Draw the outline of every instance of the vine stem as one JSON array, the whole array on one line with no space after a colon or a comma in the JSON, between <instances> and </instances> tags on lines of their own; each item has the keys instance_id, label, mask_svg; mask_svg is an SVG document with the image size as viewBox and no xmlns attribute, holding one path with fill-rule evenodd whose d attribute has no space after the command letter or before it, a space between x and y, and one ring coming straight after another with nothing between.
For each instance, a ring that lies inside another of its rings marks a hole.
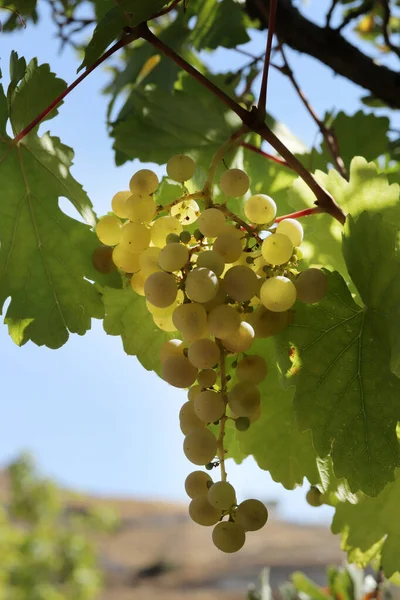
<instances>
[{"instance_id":1,"label":"vine stem","mask_svg":"<svg viewBox=\"0 0 400 600\"><path fill-rule=\"evenodd\" d=\"M276 224L288 218L297 219L315 214L319 214L323 212L319 207L311 207L306 209L305 209L292 213L278 217L275 220Z\"/></svg>"},{"instance_id":2,"label":"vine stem","mask_svg":"<svg viewBox=\"0 0 400 600\"><path fill-rule=\"evenodd\" d=\"M220 465L221 475L221 480L226 482L227 476L225 465L225 452L224 445L225 425L228 418L225 413L220 420L219 431L219 435L217 441L217 453ZM219 348L220 354L220 371L221 391L226 408L228 402L227 395L226 362L225 364L226 352L220 340L216 338L216 342Z\"/></svg>"},{"instance_id":3,"label":"vine stem","mask_svg":"<svg viewBox=\"0 0 400 600\"><path fill-rule=\"evenodd\" d=\"M268 19L268 32L264 62L263 72L258 104L258 112L260 117L264 120L266 116L266 104L267 100L268 78L271 56L273 35L274 35L276 18L277 0L271 0Z\"/></svg>"},{"instance_id":4,"label":"vine stem","mask_svg":"<svg viewBox=\"0 0 400 600\"><path fill-rule=\"evenodd\" d=\"M284 166L290 169L291 168L288 163L284 160L276 156L270 154L257 147L252 144L245 142L241 142L241 144L240 145L247 149L264 157L267 159L272 161L282 166Z\"/></svg>"}]
</instances>

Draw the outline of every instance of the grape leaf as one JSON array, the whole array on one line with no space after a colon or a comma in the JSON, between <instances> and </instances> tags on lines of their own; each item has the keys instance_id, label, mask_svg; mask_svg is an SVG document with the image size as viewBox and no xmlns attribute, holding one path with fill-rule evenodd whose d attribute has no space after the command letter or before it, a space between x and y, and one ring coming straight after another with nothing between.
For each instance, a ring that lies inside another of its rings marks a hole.
<instances>
[{"instance_id":1,"label":"grape leaf","mask_svg":"<svg viewBox=\"0 0 400 600\"><path fill-rule=\"evenodd\" d=\"M297 302L295 322L279 337L286 342L281 359L282 369L290 383L297 385L294 400L295 411L301 431L311 429L315 448L321 458L331 454L336 478L346 477L352 493L360 490L372 496L377 495L389 481L393 480L395 467L399 466L399 451L396 433L396 424L400 417L400 406L398 400L400 392L400 381L390 372L387 340L388 334L383 338L386 323L385 317L369 306L361 307L355 303L342 277L338 273L328 274L329 290L327 295L318 305L303 305ZM287 357L287 343L292 347L294 356L292 365Z\"/></svg>"},{"instance_id":2,"label":"grape leaf","mask_svg":"<svg viewBox=\"0 0 400 600\"><path fill-rule=\"evenodd\" d=\"M196 159L200 166L208 167L213 154L240 125L240 119L222 104L218 99L187 75L182 75L172 94L165 90L149 85L142 89L138 88L134 89L112 127L112 135L115 139L114 147L117 151L116 160L118 165L134 158L147 162L166 163L172 155L179 153L188 153Z\"/></svg>"},{"instance_id":3,"label":"grape leaf","mask_svg":"<svg viewBox=\"0 0 400 600\"><path fill-rule=\"evenodd\" d=\"M244 26L245 14L237 2L230 0L223 0L219 2L216 0L193 0L189 3L188 12L188 18L195 16L197 17L196 23L192 32L189 37L190 42L196 50L212 50L220 47L233 48L238 45L246 43L250 39Z\"/></svg>"},{"instance_id":4,"label":"grape leaf","mask_svg":"<svg viewBox=\"0 0 400 600\"><path fill-rule=\"evenodd\" d=\"M58 206L59 197L66 197L91 226L95 223L95 218L90 201L80 184L74 180L69 171L73 157L73 151L48 133L39 138L35 129L17 145L6 133L8 118L15 133L26 124L25 114L31 115L31 105L38 111L49 103L67 85L55 77L47 65L38 66L36 61L31 61L17 87L13 81L7 99L0 85L0 185L0 308L10 298L5 320L15 343L22 344L31 339L35 344L56 348L67 342L69 332L83 334L91 327L91 317L102 318L103 310L100 296L89 280L95 280L101 283L111 282L112 278L96 275L91 260L92 252L99 243L89 226L65 215Z\"/></svg>"},{"instance_id":5,"label":"grape leaf","mask_svg":"<svg viewBox=\"0 0 400 600\"><path fill-rule=\"evenodd\" d=\"M145 299L134 292L129 284L125 289L115 289L107 287L102 288L101 291L105 308L104 329L107 334L115 336L121 336L124 349L127 354L136 356L143 366L148 370L153 370L160 374L161 370L161 364L159 358L159 351L162 344L175 336L161 330L155 325L147 308Z\"/></svg>"},{"instance_id":6,"label":"grape leaf","mask_svg":"<svg viewBox=\"0 0 400 600\"><path fill-rule=\"evenodd\" d=\"M148 19L159 12L171 0L147 0L144 2L141 0L120 0L117 5L113 6L106 12L97 25L93 33L93 36L85 50L84 60L78 68L78 72L82 69L91 65L99 58L112 42L120 36L124 27L128 26L133 27Z\"/></svg>"},{"instance_id":7,"label":"grape leaf","mask_svg":"<svg viewBox=\"0 0 400 600\"><path fill-rule=\"evenodd\" d=\"M342 503L337 506L332 524L333 533L342 533L342 548L349 553L349 558L362 566L366 566L379 552L381 556L380 561L386 577L391 577L395 572L400 571L400 522L398 518L398 510L400 502L400 471L397 469L395 482L388 484L384 490L375 498L363 497L356 505L349 502Z\"/></svg>"},{"instance_id":8,"label":"grape leaf","mask_svg":"<svg viewBox=\"0 0 400 600\"><path fill-rule=\"evenodd\" d=\"M313 446L310 432L301 433L296 423L293 408L293 387L286 389L282 388L280 381L280 375L277 367L274 346L271 339L265 339L254 342L251 352L263 356L268 366L268 374L266 379L258 386L262 395L261 417L245 432L236 432L236 439L240 453L234 452L232 457L238 462L248 455L253 455L259 467L269 471L274 480L283 484L285 488L290 489L302 484L305 476L313 485L320 481L316 460L316 453Z\"/></svg>"}]
</instances>

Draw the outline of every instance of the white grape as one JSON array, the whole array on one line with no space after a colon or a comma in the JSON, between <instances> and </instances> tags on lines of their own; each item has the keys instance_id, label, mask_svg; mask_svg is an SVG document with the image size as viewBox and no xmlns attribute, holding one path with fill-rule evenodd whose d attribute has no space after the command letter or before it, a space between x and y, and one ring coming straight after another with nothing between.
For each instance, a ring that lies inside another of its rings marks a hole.
<instances>
[{"instance_id":1,"label":"white grape","mask_svg":"<svg viewBox=\"0 0 400 600\"><path fill-rule=\"evenodd\" d=\"M213 272L206 268L202 267L203 268L196 268L188 273L185 284L185 290L188 297L195 302L208 302L214 298L218 289L218 278Z\"/></svg>"},{"instance_id":2,"label":"white grape","mask_svg":"<svg viewBox=\"0 0 400 600\"><path fill-rule=\"evenodd\" d=\"M129 247L130 251L133 253L138 253L142 252L149 246L150 242L150 230L143 224L130 222L125 224L122 228L121 237L121 243Z\"/></svg>"},{"instance_id":3,"label":"white grape","mask_svg":"<svg viewBox=\"0 0 400 600\"><path fill-rule=\"evenodd\" d=\"M197 416L206 423L212 423L217 421L225 414L225 402L221 393L210 390L206 390L197 395L194 401L194 409Z\"/></svg>"},{"instance_id":4,"label":"white grape","mask_svg":"<svg viewBox=\"0 0 400 600\"><path fill-rule=\"evenodd\" d=\"M114 247L112 255L113 261L116 266L123 271L127 273L134 273L140 270L140 265L139 261L140 255L130 252L128 248L122 244L118 244L118 245Z\"/></svg>"},{"instance_id":5,"label":"white grape","mask_svg":"<svg viewBox=\"0 0 400 600\"><path fill-rule=\"evenodd\" d=\"M260 383L264 380L267 375L268 370L267 365L265 361L261 356L255 355L247 355L238 362L236 369L236 375L239 381L251 382L256 384Z\"/></svg>"},{"instance_id":6,"label":"white grape","mask_svg":"<svg viewBox=\"0 0 400 600\"><path fill-rule=\"evenodd\" d=\"M213 433L209 429L203 428L205 429L194 429L186 436L183 445L184 453L187 459L194 464L201 465L205 465L212 461L216 454L217 450L217 441Z\"/></svg>"},{"instance_id":7,"label":"white grape","mask_svg":"<svg viewBox=\"0 0 400 600\"><path fill-rule=\"evenodd\" d=\"M187 248L183 245L179 243L169 243L161 249L158 258L158 262L160 266L164 271L171 272L180 270L189 260L189 252Z\"/></svg>"},{"instance_id":8,"label":"white grape","mask_svg":"<svg viewBox=\"0 0 400 600\"><path fill-rule=\"evenodd\" d=\"M219 348L215 342L209 339L198 339L191 343L188 349L188 359L193 365L199 369L208 369L214 367L219 362L220 354Z\"/></svg>"},{"instance_id":9,"label":"white grape","mask_svg":"<svg viewBox=\"0 0 400 600\"><path fill-rule=\"evenodd\" d=\"M140 255L139 261L141 270L146 277L153 273L161 271L158 261L159 254L161 250L157 247L152 246L145 249Z\"/></svg>"},{"instance_id":10,"label":"white grape","mask_svg":"<svg viewBox=\"0 0 400 600\"><path fill-rule=\"evenodd\" d=\"M169 384L179 388L188 388L193 384L197 377L197 370L188 360L185 356L172 356L165 360L162 366L162 378Z\"/></svg>"},{"instance_id":11,"label":"white grape","mask_svg":"<svg viewBox=\"0 0 400 600\"><path fill-rule=\"evenodd\" d=\"M160 271L159 272L153 273L146 279L144 286L145 295L147 300L156 307L163 308L167 307L173 304L177 295L177 287L175 279L173 275Z\"/></svg>"},{"instance_id":12,"label":"white grape","mask_svg":"<svg viewBox=\"0 0 400 600\"><path fill-rule=\"evenodd\" d=\"M128 217L131 221L141 223L148 223L153 219L156 213L156 204L152 196L135 193L130 195L126 200L125 205Z\"/></svg>"},{"instance_id":13,"label":"white grape","mask_svg":"<svg viewBox=\"0 0 400 600\"><path fill-rule=\"evenodd\" d=\"M275 276L277 277L272 277L266 280L261 287L260 294L261 301L264 306L271 311L276 312L286 311L292 307L296 300L296 288L291 280L283 276Z\"/></svg>"},{"instance_id":14,"label":"white grape","mask_svg":"<svg viewBox=\"0 0 400 600\"><path fill-rule=\"evenodd\" d=\"M236 262L241 257L242 251L242 243L238 236L230 232L226 233L223 233L217 237L213 244L213 250L221 256L225 262L230 264Z\"/></svg>"},{"instance_id":15,"label":"white grape","mask_svg":"<svg viewBox=\"0 0 400 600\"><path fill-rule=\"evenodd\" d=\"M157 327L163 331L170 333L174 333L176 332L176 328L173 323L172 318L172 314L168 314L164 315L153 315L153 321Z\"/></svg>"},{"instance_id":16,"label":"white grape","mask_svg":"<svg viewBox=\"0 0 400 600\"><path fill-rule=\"evenodd\" d=\"M179 417L181 430L184 435L188 435L193 429L205 427L205 422L199 418L195 411L193 402L187 400L183 405L180 410Z\"/></svg>"},{"instance_id":17,"label":"white grape","mask_svg":"<svg viewBox=\"0 0 400 600\"><path fill-rule=\"evenodd\" d=\"M199 372L197 380L199 385L203 388L209 388L215 385L215 384L217 380L217 375L215 371L207 368L207 369L202 370Z\"/></svg>"},{"instance_id":18,"label":"white grape","mask_svg":"<svg viewBox=\"0 0 400 600\"><path fill-rule=\"evenodd\" d=\"M206 237L215 238L223 232L225 225L225 217L223 213L219 210L215 208L209 208L204 211L199 217L197 223L198 228L202 234Z\"/></svg>"},{"instance_id":19,"label":"white grape","mask_svg":"<svg viewBox=\"0 0 400 600\"><path fill-rule=\"evenodd\" d=\"M256 385L248 382L238 382L231 390L228 395L228 403L230 408L235 415L239 417L249 417L256 412L260 405L260 393Z\"/></svg>"},{"instance_id":20,"label":"white grape","mask_svg":"<svg viewBox=\"0 0 400 600\"><path fill-rule=\"evenodd\" d=\"M197 384L192 386L191 386L189 390L188 391L187 396L190 401L194 401L197 396L201 393L202 389L201 385Z\"/></svg>"},{"instance_id":21,"label":"white grape","mask_svg":"<svg viewBox=\"0 0 400 600\"><path fill-rule=\"evenodd\" d=\"M185 484L185 490L188 496L193 499L199 496L207 496L208 490L213 482L211 476L203 471L193 471L186 477Z\"/></svg>"},{"instance_id":22,"label":"white grape","mask_svg":"<svg viewBox=\"0 0 400 600\"><path fill-rule=\"evenodd\" d=\"M300 222L296 220L291 218L287 218L278 223L276 230L276 233L285 235L291 239L292 245L296 247L300 246L303 240L304 233L303 228Z\"/></svg>"},{"instance_id":23,"label":"white grape","mask_svg":"<svg viewBox=\"0 0 400 600\"><path fill-rule=\"evenodd\" d=\"M229 521L224 521L217 524L213 529L212 538L214 545L220 550L226 553L231 553L239 551L244 545L246 537L245 532L242 526L236 523Z\"/></svg>"},{"instance_id":24,"label":"white grape","mask_svg":"<svg viewBox=\"0 0 400 600\"><path fill-rule=\"evenodd\" d=\"M223 279L218 279L218 287L216 295L208 302L202 304L208 313L210 311L215 307L225 303L227 300L227 296Z\"/></svg>"},{"instance_id":25,"label":"white grape","mask_svg":"<svg viewBox=\"0 0 400 600\"><path fill-rule=\"evenodd\" d=\"M245 302L250 300L257 292L259 288L258 279L256 274L249 267L241 265L236 265L227 270L224 276L225 289L229 297L232 298L238 302Z\"/></svg>"},{"instance_id":26,"label":"white grape","mask_svg":"<svg viewBox=\"0 0 400 600\"><path fill-rule=\"evenodd\" d=\"M288 236L277 233L269 235L263 242L261 250L264 258L269 264L276 265L280 265L289 261L293 253L293 246L292 242Z\"/></svg>"},{"instance_id":27,"label":"white grape","mask_svg":"<svg viewBox=\"0 0 400 600\"><path fill-rule=\"evenodd\" d=\"M194 160L189 156L183 154L179 154L170 158L166 166L168 177L174 181L180 182L182 183L192 178L195 172L196 164Z\"/></svg>"},{"instance_id":28,"label":"white grape","mask_svg":"<svg viewBox=\"0 0 400 600\"><path fill-rule=\"evenodd\" d=\"M144 287L145 281L145 277L141 271L134 273L130 281L130 282L132 288L138 295L145 296Z\"/></svg>"},{"instance_id":29,"label":"white grape","mask_svg":"<svg viewBox=\"0 0 400 600\"><path fill-rule=\"evenodd\" d=\"M245 531L256 531L262 528L266 523L268 519L268 511L264 504L258 500L254 499L248 499L239 504L236 510L235 517L235 522L242 526Z\"/></svg>"},{"instance_id":30,"label":"white grape","mask_svg":"<svg viewBox=\"0 0 400 600\"><path fill-rule=\"evenodd\" d=\"M177 329L185 340L193 341L202 337L205 337L207 325L207 315L205 310L201 305L194 303L185 303L176 308L173 313L173 321Z\"/></svg>"},{"instance_id":31,"label":"white grape","mask_svg":"<svg viewBox=\"0 0 400 600\"><path fill-rule=\"evenodd\" d=\"M151 228L151 240L154 246L157 246L161 248L165 246L166 242L166 237L170 234L174 234L179 235L182 231L182 226L178 219L168 215L159 218L154 221Z\"/></svg>"},{"instance_id":32,"label":"white grape","mask_svg":"<svg viewBox=\"0 0 400 600\"><path fill-rule=\"evenodd\" d=\"M276 312L269 310L262 305L260 305L252 313L248 315L247 319L253 328L255 333L255 337L260 338L264 338L276 335L277 334L284 330L287 325L289 320L288 311Z\"/></svg>"},{"instance_id":33,"label":"white grape","mask_svg":"<svg viewBox=\"0 0 400 600\"><path fill-rule=\"evenodd\" d=\"M108 215L101 218L98 222L96 226L96 232L97 236L102 243L108 246L114 246L118 244L121 240L122 232L122 225L120 220L116 216Z\"/></svg>"},{"instance_id":34,"label":"white grape","mask_svg":"<svg viewBox=\"0 0 400 600\"><path fill-rule=\"evenodd\" d=\"M189 514L191 519L196 523L203 526L211 526L216 524L220 520L221 516L221 511L211 506L209 503L206 495L199 495L192 499L189 505Z\"/></svg>"},{"instance_id":35,"label":"white grape","mask_svg":"<svg viewBox=\"0 0 400 600\"><path fill-rule=\"evenodd\" d=\"M235 169L230 169L223 173L220 179L219 185L223 193L230 197L239 197L244 195L248 190L250 185L250 181L248 175L243 171L239 169L233 168Z\"/></svg>"},{"instance_id":36,"label":"white grape","mask_svg":"<svg viewBox=\"0 0 400 600\"><path fill-rule=\"evenodd\" d=\"M262 194L255 194L246 201L244 205L244 211L247 218L250 222L257 224L263 224L272 222L276 216L277 208L273 199L266 195Z\"/></svg>"},{"instance_id":37,"label":"white grape","mask_svg":"<svg viewBox=\"0 0 400 600\"><path fill-rule=\"evenodd\" d=\"M228 510L237 503L235 489L230 483L224 481L220 481L215 483L209 488L207 497L211 505L223 511Z\"/></svg>"},{"instance_id":38,"label":"white grape","mask_svg":"<svg viewBox=\"0 0 400 600\"><path fill-rule=\"evenodd\" d=\"M159 354L161 363L166 362L164 361L173 356L183 356L183 352L185 345L183 341L178 339L171 339L164 342L160 349L160 353Z\"/></svg>"},{"instance_id":39,"label":"white grape","mask_svg":"<svg viewBox=\"0 0 400 600\"><path fill-rule=\"evenodd\" d=\"M251 346L253 342L254 338L254 331L250 324L242 321L238 329L232 334L223 338L222 339L223 344L226 348L232 352L244 352L248 350Z\"/></svg>"},{"instance_id":40,"label":"white grape","mask_svg":"<svg viewBox=\"0 0 400 600\"><path fill-rule=\"evenodd\" d=\"M148 195L153 193L158 189L159 181L157 175L152 171L148 169L141 169L132 176L130 180L129 186L132 193L138 193Z\"/></svg>"},{"instance_id":41,"label":"white grape","mask_svg":"<svg viewBox=\"0 0 400 600\"><path fill-rule=\"evenodd\" d=\"M127 198L131 195L131 191L118 191L113 197L111 202L112 210L116 216L120 218L125 219L129 218L127 213L126 202Z\"/></svg>"},{"instance_id":42,"label":"white grape","mask_svg":"<svg viewBox=\"0 0 400 600\"><path fill-rule=\"evenodd\" d=\"M211 335L218 338L226 338L234 334L238 331L241 323L240 317L236 309L228 305L224 304L217 306L210 311L208 317L208 329Z\"/></svg>"},{"instance_id":43,"label":"white grape","mask_svg":"<svg viewBox=\"0 0 400 600\"><path fill-rule=\"evenodd\" d=\"M197 259L197 267L204 267L209 269L213 272L219 277L223 272L225 268L225 263L221 255L216 252L212 250L208 250L200 253Z\"/></svg>"},{"instance_id":44,"label":"white grape","mask_svg":"<svg viewBox=\"0 0 400 600\"><path fill-rule=\"evenodd\" d=\"M310 303L312 304L318 302L323 299L327 292L328 288L328 280L324 272L316 268L310 268L300 273L300 274L295 281L295 285L297 292L297 298L304 303Z\"/></svg>"},{"instance_id":45,"label":"white grape","mask_svg":"<svg viewBox=\"0 0 400 600\"><path fill-rule=\"evenodd\" d=\"M189 225L195 222L199 216L200 210L199 206L196 201L192 199L188 199L178 203L172 206L170 210L170 215L175 218L183 225Z\"/></svg>"}]
</instances>

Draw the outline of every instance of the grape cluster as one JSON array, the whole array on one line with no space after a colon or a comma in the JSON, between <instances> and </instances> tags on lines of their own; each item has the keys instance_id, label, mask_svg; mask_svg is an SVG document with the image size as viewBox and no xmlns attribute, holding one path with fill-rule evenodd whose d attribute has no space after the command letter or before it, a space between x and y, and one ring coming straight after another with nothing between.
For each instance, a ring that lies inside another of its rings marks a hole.
<instances>
[{"instance_id":1,"label":"grape cluster","mask_svg":"<svg viewBox=\"0 0 400 600\"><path fill-rule=\"evenodd\" d=\"M182 195L168 206L158 206L154 198L159 182L154 172L143 168L131 177L128 191L119 191L112 200L112 214L102 217L95 228L102 244L112 247L112 258L116 266L129 276L133 290L146 298L147 307L157 327L177 336L163 344L160 351L163 379L177 388L188 388L188 399L181 408L179 418L184 439L183 450L189 461L210 470L220 465L222 481L214 482L206 471L194 471L186 479L185 487L190 499L189 514L193 521L205 526L214 526L212 538L216 547L225 552L236 552L243 546L247 532L260 529L267 522L268 512L263 503L252 498L238 504L234 488L226 481L224 435L227 422L232 422L238 431L245 431L260 417L261 397L258 386L267 377L268 367L263 357L250 352L255 339L269 337L282 331L292 318L290 310L297 299L307 303L318 302L327 291L327 278L320 269L311 268L299 273L298 268L303 229L299 221L289 218L275 222L277 208L273 199L264 194L249 195L250 180L241 169L227 169L220 179L219 186L224 198L240 198L247 195L244 205L245 220L228 210L226 203L215 204L210 192L204 190L190 194L184 184L195 174L196 163L189 156L176 155L167 164L167 177L182 184Z\"/></svg>"}]
</instances>

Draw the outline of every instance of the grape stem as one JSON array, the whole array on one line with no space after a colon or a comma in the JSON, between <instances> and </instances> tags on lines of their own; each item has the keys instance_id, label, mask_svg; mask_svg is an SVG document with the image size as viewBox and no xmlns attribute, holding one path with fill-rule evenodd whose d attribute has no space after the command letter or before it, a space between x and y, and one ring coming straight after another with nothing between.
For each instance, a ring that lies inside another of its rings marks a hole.
<instances>
[{"instance_id":1,"label":"grape stem","mask_svg":"<svg viewBox=\"0 0 400 600\"><path fill-rule=\"evenodd\" d=\"M252 144L245 142L241 142L241 144L240 145L247 149L264 157L267 159L287 168L291 169L290 165L284 160L281 158L268 153L259 148Z\"/></svg>"},{"instance_id":2,"label":"grape stem","mask_svg":"<svg viewBox=\"0 0 400 600\"><path fill-rule=\"evenodd\" d=\"M204 195L203 191L198 191L196 192L191 194L187 194L180 197L170 203L166 205L160 206L157 211L157 213L164 212L169 212L172 207L180 203L189 200L203 199Z\"/></svg>"},{"instance_id":3,"label":"grape stem","mask_svg":"<svg viewBox=\"0 0 400 600\"><path fill-rule=\"evenodd\" d=\"M278 217L276 217L275 222L278 223L288 218L297 219L315 214L319 214L325 211L318 207L311 207L306 209L305 209L292 213Z\"/></svg>"},{"instance_id":4,"label":"grape stem","mask_svg":"<svg viewBox=\"0 0 400 600\"><path fill-rule=\"evenodd\" d=\"M217 208L222 212L229 217L238 224L242 228L248 232L252 237L256 239L260 245L262 241L257 232L251 225L247 223L226 207L223 203L222 205L213 205Z\"/></svg>"},{"instance_id":5,"label":"grape stem","mask_svg":"<svg viewBox=\"0 0 400 600\"><path fill-rule=\"evenodd\" d=\"M217 453L220 464L221 476L221 480L225 482L227 479L227 475L225 467L225 451L224 447L225 425L228 418L226 415L226 408L228 400L227 397L227 389L226 366L225 362L226 352L220 340L216 338L215 339L220 351L220 372L221 392L225 405L225 414L220 418L219 433L217 441Z\"/></svg>"}]
</instances>

